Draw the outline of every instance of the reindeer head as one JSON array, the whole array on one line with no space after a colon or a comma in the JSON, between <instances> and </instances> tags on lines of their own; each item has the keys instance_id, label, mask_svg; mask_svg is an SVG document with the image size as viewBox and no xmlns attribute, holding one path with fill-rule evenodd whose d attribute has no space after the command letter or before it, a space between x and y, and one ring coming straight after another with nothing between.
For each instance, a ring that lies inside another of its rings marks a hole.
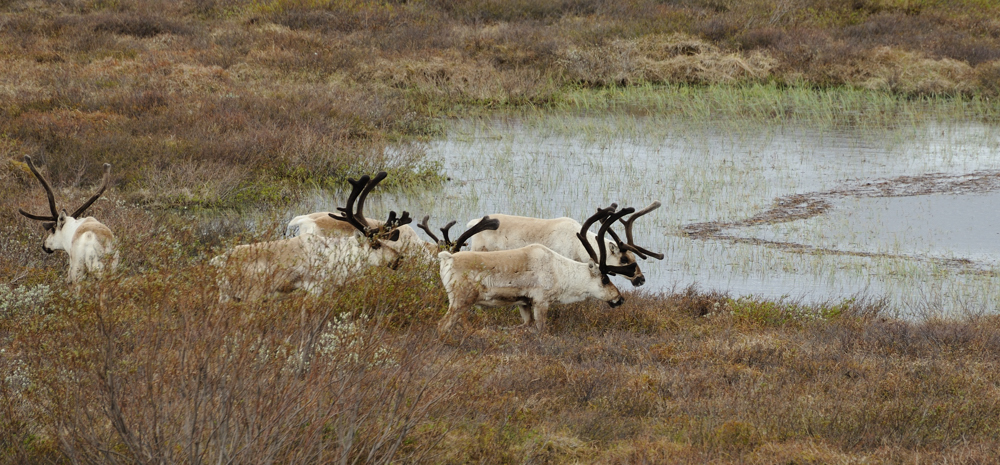
<instances>
[{"instance_id":1,"label":"reindeer head","mask_svg":"<svg viewBox=\"0 0 1000 465\"><path fill-rule=\"evenodd\" d=\"M608 228L607 233L611 238L609 242L609 256L614 257L619 261L619 265L625 265L637 263L635 256L645 260L651 257L662 260L664 255L650 251L634 243L632 228L633 222L638 218L660 207L661 203L657 201L635 213L626 220L619 218L612 220L610 214L602 220L602 225L609 221L620 221L624 224L627 242L623 242L619 236L612 229ZM622 274L629 279L635 287L645 284L645 277L637 266L634 274ZM613 211L618 206L613 203L609 208Z\"/></svg>"},{"instance_id":2,"label":"reindeer head","mask_svg":"<svg viewBox=\"0 0 1000 465\"><path fill-rule=\"evenodd\" d=\"M633 262L626 265L608 265L607 245L605 241L605 236L613 223L625 215L634 212L634 208L626 208L616 212L617 205L613 205L603 209L598 209L597 213L586 220L577 235L591 259L590 265L592 272L599 276L602 284L612 298L608 300L610 306L615 307L625 302L618 289L611 283L609 276L619 274L631 277L637 273L637 264ZM587 233L591 224L600 220L602 224L597 234L597 242L599 253L595 253L587 237Z\"/></svg>"},{"instance_id":3,"label":"reindeer head","mask_svg":"<svg viewBox=\"0 0 1000 465\"><path fill-rule=\"evenodd\" d=\"M399 227L412 222L408 212L404 211L402 216L397 217L396 211L391 211L385 223L381 226L376 228L370 227L363 213L364 202L369 192L386 177L387 173L383 171L378 173L373 179L366 175L357 180L347 179L352 186L352 191L348 198L346 207L337 208L343 215L329 214L334 219L347 222L357 229L367 245L374 251L372 258L377 262L388 264L393 269L397 268L401 253L400 244L397 244L399 237ZM355 201L357 201L357 205L355 209Z\"/></svg>"},{"instance_id":4,"label":"reindeer head","mask_svg":"<svg viewBox=\"0 0 1000 465\"><path fill-rule=\"evenodd\" d=\"M489 216L485 216L477 223L466 231L453 243L449 238L449 231L452 226L456 224L456 221L451 221L440 229L443 236L443 240L438 238L431 230L428 224L429 216L425 216L418 225L421 229L425 231L428 235L437 245L439 249L449 251L452 253L458 252L472 236L480 232L488 230L497 230L500 224L499 220L489 218Z\"/></svg>"},{"instance_id":5,"label":"reindeer head","mask_svg":"<svg viewBox=\"0 0 1000 465\"><path fill-rule=\"evenodd\" d=\"M62 233L67 224L72 224L101 196L108 186L110 175L111 164L104 164L104 178L100 189L89 199L71 214L67 214L65 210L59 211L56 206L54 195L47 181L43 178L34 165L30 156L25 155L24 159L30 170L39 181L45 190L50 210L50 215L35 215L19 209L19 213L30 219L41 221L47 235L41 248L47 253L53 253L56 249L68 250L72 237L64 238Z\"/></svg>"}]
</instances>

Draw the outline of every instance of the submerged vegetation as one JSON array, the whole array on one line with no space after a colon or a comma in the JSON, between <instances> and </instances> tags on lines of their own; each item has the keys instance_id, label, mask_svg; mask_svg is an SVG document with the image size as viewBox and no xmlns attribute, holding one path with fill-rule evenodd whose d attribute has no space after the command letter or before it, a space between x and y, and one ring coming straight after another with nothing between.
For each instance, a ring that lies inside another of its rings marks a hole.
<instances>
[{"instance_id":1,"label":"submerged vegetation","mask_svg":"<svg viewBox=\"0 0 1000 465\"><path fill-rule=\"evenodd\" d=\"M554 307L547 335L502 330L520 321L514 309L476 310L453 347L436 341L434 327L448 305L434 264L407 262L397 271L373 270L354 283L318 297L301 295L259 302L220 304L208 260L229 245L279 238L284 231L277 210L312 188L339 188L347 177L387 169L390 190L437 185L448 176L440 161L428 158L423 142L442 134L452 118L501 114L664 115L691 123L719 120L738 125L794 122L815 127L902 127L936 119L1000 124L1000 3L980 0L457 0L368 1L364 0L0 0L0 310L0 463L402 462L411 463L838 463L991 462L1000 454L999 318L980 311L959 319L898 320L884 301L864 296L823 304L701 292L694 288L654 295L634 291L617 310L594 302ZM119 271L76 292L64 287L65 255L42 258L38 225L17 215L17 208L44 211L45 200L22 159L31 154L62 198L85 198L105 161L113 165L113 187L89 212L114 230L123 256Z\"/></svg>"}]
</instances>

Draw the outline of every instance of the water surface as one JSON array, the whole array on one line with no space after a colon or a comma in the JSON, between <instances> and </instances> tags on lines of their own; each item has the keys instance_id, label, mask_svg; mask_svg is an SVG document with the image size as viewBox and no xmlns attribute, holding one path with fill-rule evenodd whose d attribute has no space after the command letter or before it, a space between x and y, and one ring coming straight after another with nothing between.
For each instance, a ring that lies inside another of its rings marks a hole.
<instances>
[{"instance_id":1,"label":"water surface","mask_svg":"<svg viewBox=\"0 0 1000 465\"><path fill-rule=\"evenodd\" d=\"M640 262L648 281L644 289L667 292L691 286L742 296L801 299L808 302L836 301L854 296L885 297L901 315L955 314L997 312L1000 292L995 271L1000 259L1000 221L995 212L1000 193L992 179L1000 170L1000 128L969 123L886 129L814 129L792 125L758 125L727 122L705 124L650 117L552 117L526 120L469 121L456 124L444 139L427 144L428 157L442 162L450 179L442 189L399 196L371 196L366 212L384 214L390 209L407 209L418 218L431 214L431 225L457 219L461 225L484 214L499 213L540 217L568 216L582 221L599 207L614 203L641 208L658 199L664 206L635 223L636 240L644 247L667 254L665 260ZM821 214L793 220L750 225L740 224L793 195L806 195L830 204ZM693 238L683 232L688 225L709 222L729 225L716 237ZM322 210L343 199L342 192L332 197L321 195L297 207L298 212ZM912 178L929 177L937 187L927 188ZM968 177L991 181L969 187Z\"/></svg>"}]
</instances>

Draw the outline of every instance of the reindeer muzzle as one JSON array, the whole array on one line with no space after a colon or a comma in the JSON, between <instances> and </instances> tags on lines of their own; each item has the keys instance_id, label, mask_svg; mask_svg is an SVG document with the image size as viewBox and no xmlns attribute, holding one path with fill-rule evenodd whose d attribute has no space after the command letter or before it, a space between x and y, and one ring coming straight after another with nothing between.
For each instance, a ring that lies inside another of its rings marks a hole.
<instances>
[{"instance_id":1,"label":"reindeer muzzle","mask_svg":"<svg viewBox=\"0 0 1000 465\"><path fill-rule=\"evenodd\" d=\"M620 296L615 299L610 301L608 301L609 306L613 308L622 305L625 301L626 300L622 297Z\"/></svg>"},{"instance_id":2,"label":"reindeer muzzle","mask_svg":"<svg viewBox=\"0 0 1000 465\"><path fill-rule=\"evenodd\" d=\"M638 287L644 285L646 281L643 275L639 275L637 276L636 276L631 279L631 283L634 287Z\"/></svg>"},{"instance_id":3,"label":"reindeer muzzle","mask_svg":"<svg viewBox=\"0 0 1000 465\"><path fill-rule=\"evenodd\" d=\"M50 254L54 253L54 249L50 249L44 245L42 245L42 248L45 253Z\"/></svg>"}]
</instances>

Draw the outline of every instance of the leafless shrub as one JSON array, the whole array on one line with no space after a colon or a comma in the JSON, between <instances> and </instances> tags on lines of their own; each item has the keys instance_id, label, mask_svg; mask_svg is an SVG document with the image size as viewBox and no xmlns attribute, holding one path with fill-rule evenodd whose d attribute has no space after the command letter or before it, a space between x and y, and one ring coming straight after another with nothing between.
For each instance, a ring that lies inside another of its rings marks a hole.
<instances>
[{"instance_id":1,"label":"leafless shrub","mask_svg":"<svg viewBox=\"0 0 1000 465\"><path fill-rule=\"evenodd\" d=\"M712 17L703 23L695 27L695 31L702 36L709 40L717 42L727 40L731 38L741 31L741 25L737 24L737 19L723 15Z\"/></svg>"},{"instance_id":2,"label":"leafless shrub","mask_svg":"<svg viewBox=\"0 0 1000 465\"><path fill-rule=\"evenodd\" d=\"M984 94L991 96L995 96L1000 95L1000 60L980 65L976 69L976 78L978 86L983 90Z\"/></svg>"},{"instance_id":3,"label":"leafless shrub","mask_svg":"<svg viewBox=\"0 0 1000 465\"><path fill-rule=\"evenodd\" d=\"M114 96L112 101L109 102L109 109L118 114L133 118L142 116L149 112L168 105L168 96L159 90L149 89L137 89L135 90Z\"/></svg>"},{"instance_id":4,"label":"leafless shrub","mask_svg":"<svg viewBox=\"0 0 1000 465\"><path fill-rule=\"evenodd\" d=\"M101 14L94 17L93 31L127 35L140 38L147 38L167 33L174 34L183 34L189 32L185 26L172 20L160 17L142 14L126 13L119 13L115 14Z\"/></svg>"},{"instance_id":5,"label":"leafless shrub","mask_svg":"<svg viewBox=\"0 0 1000 465\"><path fill-rule=\"evenodd\" d=\"M368 306L377 313L340 313L341 304L296 298L281 305L267 303L253 307L217 305L215 293L203 278L208 271L199 267L168 278L187 290L176 294L157 277L147 276L142 281L124 280L94 285L94 301L57 299L44 313L76 306L81 313L64 313L57 334L46 329L36 335L53 346L16 345L16 358L3 357L4 363L24 363L32 391L18 391L24 401L2 405L6 408L31 406L32 413L15 415L12 419L33 418L30 428L58 440L55 444L71 460L87 462L199 462L219 460L259 463L275 461L329 459L352 462L381 463L397 460L420 460L437 442L425 433L422 445L404 445L403 440L434 412L439 412L456 392L443 374L451 362L431 340L433 332L388 331L381 323L384 306ZM11 423L4 432L24 430ZM65 350L75 351L83 357L68 357Z\"/></svg>"},{"instance_id":6,"label":"leafless shrub","mask_svg":"<svg viewBox=\"0 0 1000 465\"><path fill-rule=\"evenodd\" d=\"M974 67L984 63L995 61L1000 59L1000 46L992 41L977 39L961 35L947 35L938 41L933 50L937 56L949 58L963 61Z\"/></svg>"},{"instance_id":7,"label":"leafless shrub","mask_svg":"<svg viewBox=\"0 0 1000 465\"><path fill-rule=\"evenodd\" d=\"M780 29L772 27L763 27L749 30L738 35L735 40L741 49L748 50L752 50L762 48L773 48L785 40L784 38L785 32Z\"/></svg>"},{"instance_id":8,"label":"leafless shrub","mask_svg":"<svg viewBox=\"0 0 1000 465\"><path fill-rule=\"evenodd\" d=\"M494 22L503 21L512 22L529 20L533 21L553 19L566 15L586 15L594 13L602 2L591 0L551 0L535 1L521 0L512 2L495 0L465 0L452 2L442 1L434 2L435 6L457 19L468 22Z\"/></svg>"}]
</instances>

